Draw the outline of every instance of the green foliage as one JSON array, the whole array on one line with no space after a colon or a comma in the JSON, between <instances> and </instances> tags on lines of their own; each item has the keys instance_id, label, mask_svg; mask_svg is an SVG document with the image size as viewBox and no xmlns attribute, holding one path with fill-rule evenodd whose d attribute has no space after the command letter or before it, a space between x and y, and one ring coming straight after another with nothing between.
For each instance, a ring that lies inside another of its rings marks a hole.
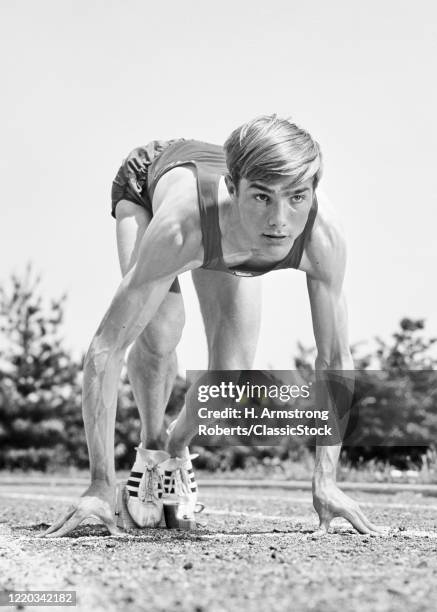
<instances>
[{"instance_id":1,"label":"green foliage","mask_svg":"<svg viewBox=\"0 0 437 612\"><path fill-rule=\"evenodd\" d=\"M359 426L357 434L354 438L354 446L346 450L349 457L355 464L360 458L388 459L398 467L405 468L413 462L419 465L422 457L427 450L432 448L437 437L437 374L436 370L437 358L433 349L437 338L427 338L424 334L425 325L422 319L415 320L404 317L389 343L376 338L376 349L365 355L355 359L358 372L357 383L357 394L365 399L359 407Z\"/></svg>"},{"instance_id":2,"label":"green foliage","mask_svg":"<svg viewBox=\"0 0 437 612\"><path fill-rule=\"evenodd\" d=\"M49 465L69 464L84 467L88 464L82 423L80 401L80 366L63 346L61 331L63 321L65 296L45 304L40 294L40 281L29 265L22 279L13 274L9 286L0 286L0 467L11 469L18 467L46 470Z\"/></svg>"},{"instance_id":3,"label":"green foliage","mask_svg":"<svg viewBox=\"0 0 437 612\"><path fill-rule=\"evenodd\" d=\"M354 355L355 366L359 369L372 369L384 371L393 379L405 376L409 371L426 370L434 370L437 364L437 357L432 350L436 342L437 338L426 338L423 332L425 328L425 323L423 319L415 319L405 318L400 321L398 330L393 334L391 342L386 342L380 338L376 338L377 347L363 356Z\"/></svg>"},{"instance_id":4,"label":"green foliage","mask_svg":"<svg viewBox=\"0 0 437 612\"><path fill-rule=\"evenodd\" d=\"M41 295L41 282L29 266L22 278L12 275L9 285L0 287L0 469L19 469L55 470L62 467L88 468L88 454L82 417L81 400L82 360L75 360L65 347L62 332L64 317L65 297L45 303ZM115 456L117 469L130 468L135 454L135 446L139 444L140 424L138 412L127 377L124 370L119 391L117 418L115 433ZM177 415L183 403L186 387L184 381L178 376L167 408L166 425Z\"/></svg>"},{"instance_id":5,"label":"green foliage","mask_svg":"<svg viewBox=\"0 0 437 612\"><path fill-rule=\"evenodd\" d=\"M437 381L435 345L437 339L426 337L424 333L425 325L422 319L403 318L389 342L376 337L375 345L358 355L358 345L352 349L356 369L355 392L355 417L351 417L351 435L344 447L343 456L354 465L364 460L389 460L395 465L402 468L411 467L412 463L420 465L424 454L433 447L433 441L437 439ZM313 355L313 351L300 346L300 353L296 360L296 367L307 371L312 368L308 357Z\"/></svg>"}]
</instances>

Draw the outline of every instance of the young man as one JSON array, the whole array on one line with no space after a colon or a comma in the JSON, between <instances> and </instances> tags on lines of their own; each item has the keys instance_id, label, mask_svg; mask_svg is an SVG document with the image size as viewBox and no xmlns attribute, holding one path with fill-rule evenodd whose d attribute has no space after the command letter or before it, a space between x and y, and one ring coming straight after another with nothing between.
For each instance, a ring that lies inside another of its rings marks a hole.
<instances>
[{"instance_id":1,"label":"young man","mask_svg":"<svg viewBox=\"0 0 437 612\"><path fill-rule=\"evenodd\" d=\"M90 457L91 484L77 503L45 533L51 537L65 535L90 514L101 519L112 533L117 533L114 517L115 474L114 463L114 427L118 384L125 352L133 344L128 357L128 372L142 421L141 442L128 484L128 510L138 526L156 526L162 514L162 502L179 504L179 517L192 518L196 503L196 489L187 447L195 432L186 417L195 409L189 391L185 406L169 436L166 452L159 446L164 412L176 372L175 350L184 325L184 310L177 275L191 269L205 325L208 345L210 370L251 369L260 325L260 275L275 269L296 268L306 273L317 351L316 369L352 370L353 364L348 343L346 304L342 289L346 255L343 235L327 202L316 190L321 174L321 154L317 144L306 131L274 115L260 117L236 129L222 147L184 139L167 142L156 141L134 151L121 167L113 186L113 214L117 220L117 240L123 280L91 344L84 366L83 413ZM355 502L339 490L334 479L341 445L317 447L312 496L322 532L327 530L333 517L344 516L361 533L380 533Z\"/></svg>"}]
</instances>

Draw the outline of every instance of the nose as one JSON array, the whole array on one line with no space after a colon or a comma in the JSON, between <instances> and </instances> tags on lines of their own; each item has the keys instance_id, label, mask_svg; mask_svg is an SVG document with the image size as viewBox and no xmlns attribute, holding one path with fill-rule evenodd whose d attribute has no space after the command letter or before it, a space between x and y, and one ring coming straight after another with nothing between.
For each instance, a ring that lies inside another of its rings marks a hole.
<instances>
[{"instance_id":1,"label":"nose","mask_svg":"<svg viewBox=\"0 0 437 612\"><path fill-rule=\"evenodd\" d=\"M286 225L286 213L285 215L286 207L286 202L281 199L276 202L269 207L268 223L270 227L276 227L280 228Z\"/></svg>"}]
</instances>

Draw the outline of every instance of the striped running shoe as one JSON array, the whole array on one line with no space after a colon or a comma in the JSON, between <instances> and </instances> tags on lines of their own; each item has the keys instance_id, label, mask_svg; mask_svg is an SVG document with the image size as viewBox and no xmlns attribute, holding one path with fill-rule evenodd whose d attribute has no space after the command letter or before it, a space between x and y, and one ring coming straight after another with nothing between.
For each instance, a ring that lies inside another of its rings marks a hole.
<instances>
[{"instance_id":1,"label":"striped running shoe","mask_svg":"<svg viewBox=\"0 0 437 612\"><path fill-rule=\"evenodd\" d=\"M137 526L142 527L157 527L161 522L163 514L163 494L162 471L161 467L163 463L169 460L169 455L165 451L144 449L141 445L136 448L137 452L136 459L127 482L126 490L127 496L127 508L130 515Z\"/></svg>"}]
</instances>

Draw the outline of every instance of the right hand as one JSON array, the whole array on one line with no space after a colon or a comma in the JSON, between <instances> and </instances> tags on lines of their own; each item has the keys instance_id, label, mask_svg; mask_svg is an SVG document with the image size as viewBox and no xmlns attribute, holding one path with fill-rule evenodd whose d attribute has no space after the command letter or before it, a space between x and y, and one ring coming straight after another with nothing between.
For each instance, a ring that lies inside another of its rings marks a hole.
<instances>
[{"instance_id":1,"label":"right hand","mask_svg":"<svg viewBox=\"0 0 437 612\"><path fill-rule=\"evenodd\" d=\"M147 168L150 163L150 159L145 147L137 147L129 153L124 162L125 171L129 182L134 190L141 195L143 186L147 177Z\"/></svg>"},{"instance_id":2,"label":"right hand","mask_svg":"<svg viewBox=\"0 0 437 612\"><path fill-rule=\"evenodd\" d=\"M117 527L115 521L114 509L115 505L115 485L111 485L101 482L93 482L77 501L71 505L65 514L64 514L47 529L40 537L62 537L70 532L84 520L92 516L97 518L104 523L112 535L121 535L122 533Z\"/></svg>"}]
</instances>

